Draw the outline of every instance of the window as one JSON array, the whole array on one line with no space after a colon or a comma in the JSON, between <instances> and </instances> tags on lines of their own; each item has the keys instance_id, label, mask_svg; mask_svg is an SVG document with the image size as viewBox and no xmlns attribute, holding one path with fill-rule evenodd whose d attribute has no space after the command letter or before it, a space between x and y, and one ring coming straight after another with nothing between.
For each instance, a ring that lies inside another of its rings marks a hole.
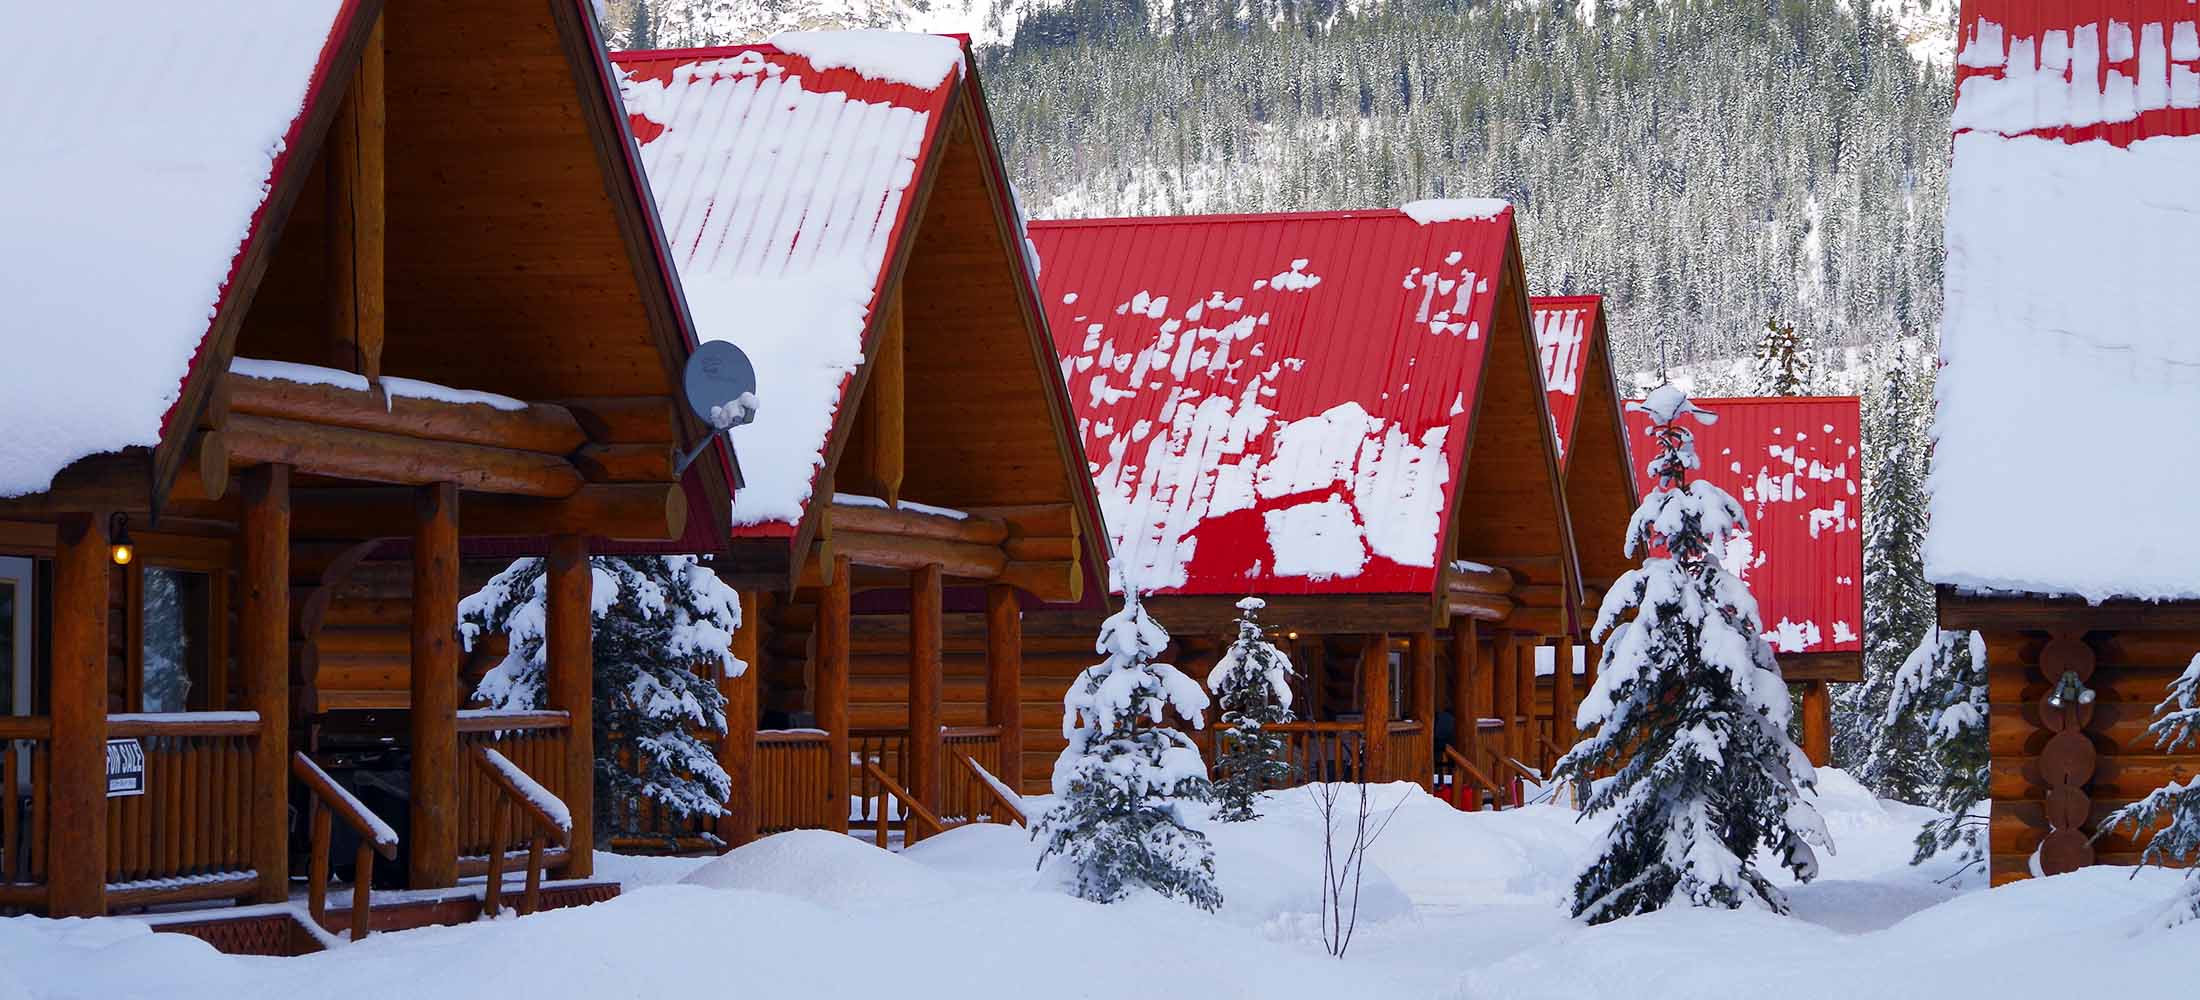
<instances>
[{"instance_id":1,"label":"window","mask_svg":"<svg viewBox=\"0 0 2200 1000\"><path fill-rule=\"evenodd\" d=\"M192 705L192 691L207 675L210 584L208 574L147 566L143 571L143 613L139 712L183 712Z\"/></svg>"}]
</instances>

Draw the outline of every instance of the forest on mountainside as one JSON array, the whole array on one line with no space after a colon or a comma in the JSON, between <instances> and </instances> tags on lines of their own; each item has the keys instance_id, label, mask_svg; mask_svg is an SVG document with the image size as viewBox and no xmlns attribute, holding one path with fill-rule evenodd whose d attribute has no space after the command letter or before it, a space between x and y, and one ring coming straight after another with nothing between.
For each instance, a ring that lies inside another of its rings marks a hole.
<instances>
[{"instance_id":1,"label":"forest on mountainside","mask_svg":"<svg viewBox=\"0 0 2200 1000\"><path fill-rule=\"evenodd\" d=\"M1676 366L1746 354L1770 317L1798 325L1823 352L1930 334L1939 321L1943 198L1952 89L1947 67L1915 59L1877 5L1834 0L1606 0L1587 21L1574 0L1400 0L1348 4L1327 0L1153 0L939 0L988 9L1014 29L1011 43L981 48L981 79L1025 208L1034 218L1379 207L1427 197L1496 196L1514 203L1533 291L1606 295L1622 372ZM609 11L614 44L625 44L640 22L656 47L719 42L760 28L703 0L656 0L635 23L630 0ZM913 1L791 0L805 23L901 23ZM1735 391L1747 385L1699 384L1698 390Z\"/></svg>"}]
</instances>

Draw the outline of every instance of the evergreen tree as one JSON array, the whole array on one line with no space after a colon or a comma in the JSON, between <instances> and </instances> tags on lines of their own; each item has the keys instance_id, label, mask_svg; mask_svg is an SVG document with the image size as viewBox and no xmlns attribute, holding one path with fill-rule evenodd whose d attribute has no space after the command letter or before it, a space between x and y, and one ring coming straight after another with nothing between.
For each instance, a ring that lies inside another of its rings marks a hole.
<instances>
[{"instance_id":1,"label":"evergreen tree","mask_svg":"<svg viewBox=\"0 0 2200 1000\"><path fill-rule=\"evenodd\" d=\"M655 48L654 29L648 0L634 0L629 16L628 27L625 35L623 47L628 50L647 50Z\"/></svg>"},{"instance_id":2,"label":"evergreen tree","mask_svg":"<svg viewBox=\"0 0 2200 1000\"><path fill-rule=\"evenodd\" d=\"M2142 857L2147 863L2188 865L2187 879L2165 913L2164 924L2175 925L2200 917L2200 879L2193 876L2200 871L2200 776L2181 782L2171 782L2137 802L2116 810L2102 823L2102 832L2128 826L2134 833L2164 823L2149 839ZM2183 673L2170 685L2168 697L2155 707L2157 717L2149 728L2164 753L2190 746L2200 737L2200 656L2195 656Z\"/></svg>"},{"instance_id":3,"label":"evergreen tree","mask_svg":"<svg viewBox=\"0 0 2200 1000\"><path fill-rule=\"evenodd\" d=\"M1953 849L1966 868L1984 861L1985 819L1972 813L1988 794L1988 695L1984 644L1976 633L1944 631L1932 627L1905 661L1890 686L1884 724L1890 730L1901 720L1921 728L1927 741L1926 773L1920 801L1948 815L1928 822L1918 836L1912 863L1917 865L1943 851Z\"/></svg>"},{"instance_id":4,"label":"evergreen tree","mask_svg":"<svg viewBox=\"0 0 2200 1000\"><path fill-rule=\"evenodd\" d=\"M1708 424L1717 419L1669 384L1629 407L1651 415L1659 451L1648 467L1660 484L1633 513L1624 548L1644 563L1617 580L1604 600L1593 634L1605 646L1596 683L1580 708L1582 725L1594 729L1558 763L1555 774L1575 784L1586 814L1618 812L1597 860L1577 878L1571 910L1593 924L1655 910L1675 902L1732 908L1753 904L1785 914L1786 897L1755 868L1757 850L1770 849L1803 882L1818 873L1813 843L1828 844L1822 821L1799 790L1815 786L1815 772L1788 734L1789 696L1746 585L1720 566L1725 540L1746 527L1742 508L1724 491L1687 473L1700 465L1684 416ZM1594 773L1615 768L1612 779L1591 784Z\"/></svg>"},{"instance_id":5,"label":"evergreen tree","mask_svg":"<svg viewBox=\"0 0 2200 1000\"><path fill-rule=\"evenodd\" d=\"M1218 800L1217 818L1229 823L1258 819L1256 804L1262 791L1288 781L1292 771L1284 739L1264 727L1292 720L1289 679L1295 672L1286 654L1267 640L1256 617L1266 602L1249 596L1238 602L1237 637L1210 673L1207 684L1223 711L1222 722L1232 728L1222 742L1224 748L1215 764L1223 777L1214 784Z\"/></svg>"},{"instance_id":6,"label":"evergreen tree","mask_svg":"<svg viewBox=\"0 0 2200 1000\"><path fill-rule=\"evenodd\" d=\"M1765 321L1765 331L1755 347L1754 359L1758 393L1771 396L1796 396L1808 393L1812 367L1812 341L1807 335L1799 335L1793 322L1783 324L1775 317Z\"/></svg>"},{"instance_id":7,"label":"evergreen tree","mask_svg":"<svg viewBox=\"0 0 2200 1000\"><path fill-rule=\"evenodd\" d=\"M1835 722L1835 760L1880 796L1914 803L1925 801L1928 764L1926 729L1912 713L1889 714L1887 708L1895 677L1935 626L1935 595L1923 572L1922 546L1926 528L1925 457L1930 395L1915 361L1897 357L1890 365L1865 421L1864 453L1870 457L1865 473L1864 682L1842 690Z\"/></svg>"},{"instance_id":8,"label":"evergreen tree","mask_svg":"<svg viewBox=\"0 0 2200 1000\"><path fill-rule=\"evenodd\" d=\"M606 818L617 816L619 804L650 801L672 817L721 815L732 790L730 780L696 730L726 732L725 699L703 667L738 676L748 665L731 653L731 638L741 623L740 596L693 556L592 557L594 782L596 801L607 805ZM488 632L503 632L509 641L506 657L485 674L474 696L489 707L509 711L535 710L545 706L546 575L541 559L519 559L460 604L461 634L467 646ZM619 830L609 821L602 831L647 834L661 831Z\"/></svg>"},{"instance_id":9,"label":"evergreen tree","mask_svg":"<svg viewBox=\"0 0 2200 1000\"><path fill-rule=\"evenodd\" d=\"M1221 895L1214 883L1212 850L1205 836L1187 825L1183 803L1212 801L1214 795L1203 759L1189 736L1163 724L1169 709L1198 726L1210 701L1199 686L1171 665L1155 661L1170 641L1166 632L1146 614L1133 587L1125 586L1124 607L1103 622L1095 649L1106 659L1082 672L1064 695L1063 733L1068 743L1055 764L1052 786L1058 800L1032 832L1046 837L1045 858L1061 854L1074 865L1076 895L1096 902L1114 902L1138 885L1211 911L1220 906Z\"/></svg>"}]
</instances>

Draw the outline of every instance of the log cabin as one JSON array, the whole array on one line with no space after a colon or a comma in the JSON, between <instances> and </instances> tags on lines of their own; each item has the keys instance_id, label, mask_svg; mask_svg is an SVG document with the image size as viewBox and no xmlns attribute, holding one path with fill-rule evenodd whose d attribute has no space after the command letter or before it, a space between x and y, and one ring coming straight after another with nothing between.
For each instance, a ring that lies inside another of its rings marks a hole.
<instances>
[{"instance_id":1,"label":"log cabin","mask_svg":"<svg viewBox=\"0 0 2200 1000\"><path fill-rule=\"evenodd\" d=\"M1692 402L1718 416L1715 424L1693 428L1702 465L1694 475L1727 491L1742 505L1750 526L1729 543L1724 565L1751 589L1785 681L1801 696L1800 742L1814 766L1831 763L1831 684L1863 680L1863 569L1860 401L1855 396L1791 397L1701 398ZM1645 413L1625 413L1630 441L1645 440L1651 421ZM1656 488L1645 467L1635 469L1642 491Z\"/></svg>"},{"instance_id":2,"label":"log cabin","mask_svg":"<svg viewBox=\"0 0 2200 1000\"><path fill-rule=\"evenodd\" d=\"M359 834L355 933L363 933L372 848L395 858L394 885L435 889L500 867L515 836L505 814L539 815L483 751L493 750L567 802L571 829L540 860L570 879L591 874L589 554L638 546L722 552L734 501L732 456L720 439L682 476L674 452L708 434L680 402L680 372L694 341L587 4L581 0L347 0L343 3L146 7L119 21L84 9L80 38L48 71L79 82L46 94L53 141L26 162L58 215L38 254L14 252L11 352L0 383L0 607L0 907L79 916L184 903L287 900L300 874L321 917L332 814ZM456 611L463 559L483 545L550 556L550 708L523 716L462 712ZM378 766L342 745L379 711ZM363 813L370 782L396 804L385 829Z\"/></svg>"},{"instance_id":3,"label":"log cabin","mask_svg":"<svg viewBox=\"0 0 2200 1000\"><path fill-rule=\"evenodd\" d=\"M1630 460L1605 311L1600 295L1534 296L1531 306L1545 388L1573 534L1583 599L1575 628L1535 650L1533 760L1545 768L1575 743L1574 714L1594 677L1599 651L1588 636L1598 607L1614 580L1634 566L1624 555L1625 531L1640 496ZM1478 700L1455 705L1454 718L1486 719L1492 692L1487 672L1476 671L1453 689ZM1454 727L1454 745L1471 760L1483 758L1478 743L1484 725Z\"/></svg>"},{"instance_id":4,"label":"log cabin","mask_svg":"<svg viewBox=\"0 0 2200 1000\"><path fill-rule=\"evenodd\" d=\"M1925 573L1937 588L1940 627L1976 631L1984 641L1989 692L1990 878L1996 884L2099 864L2136 865L2144 840L2129 830L2100 831L2107 812L2200 770L2200 753L2164 751L2145 730L2157 704L2200 647L2200 531L2194 530L2190 470L2200 466L2200 445L2190 432L2200 412L2190 287L2200 242L2193 174L2200 169L2200 15L2191 4L2134 4L2102 11L2012 0L1966 0L1961 9L1942 334Z\"/></svg>"},{"instance_id":5,"label":"log cabin","mask_svg":"<svg viewBox=\"0 0 2200 1000\"><path fill-rule=\"evenodd\" d=\"M740 340L778 400L733 434L744 476L722 576L742 590L748 609L740 654L756 667L727 683L732 725L719 754L743 794L706 831L727 844L794 827L838 829L909 813L967 816L992 788L978 770L1016 784L1027 771L1023 720L1027 703L1047 720L1061 694L1023 677L1024 621L1047 607L1101 598L1089 581L1107 561L1107 543L1034 286L1037 269L997 148L967 40L936 35L783 34L781 44L617 54L623 98L701 335ZM862 46L889 38L890 58Z\"/></svg>"},{"instance_id":6,"label":"log cabin","mask_svg":"<svg viewBox=\"0 0 2200 1000\"><path fill-rule=\"evenodd\" d=\"M1298 721L1286 725L1302 775L1434 781L1441 690L1486 685L1491 699L1464 714L1501 720L1479 773L1531 756L1533 647L1578 633L1581 573L1510 208L1496 201L1430 202L1405 210L1039 222L1030 228L1040 258L1042 295L1115 552L1127 578L1175 639L1177 664L1201 677L1230 638L1235 601L1250 594L1268 602L1262 621L1299 666ZM1026 664L1061 686L1090 661L1090 653ZM1097 622L1088 612L1055 623L1088 638Z\"/></svg>"}]
</instances>

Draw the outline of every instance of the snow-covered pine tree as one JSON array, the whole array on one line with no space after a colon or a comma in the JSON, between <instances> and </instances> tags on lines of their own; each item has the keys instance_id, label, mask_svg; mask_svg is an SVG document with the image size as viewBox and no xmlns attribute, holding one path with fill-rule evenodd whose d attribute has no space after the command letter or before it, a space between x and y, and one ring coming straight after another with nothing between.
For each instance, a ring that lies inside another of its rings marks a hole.
<instances>
[{"instance_id":1,"label":"snow-covered pine tree","mask_svg":"<svg viewBox=\"0 0 2200 1000\"><path fill-rule=\"evenodd\" d=\"M748 666L731 652L731 639L741 623L740 596L693 556L592 557L594 782L596 801L605 805L600 832L651 835L664 831L619 828L625 803L653 802L668 816L720 815L731 792L730 780L696 730L726 731L725 700L711 677L695 670L700 665L738 677ZM541 559L519 559L460 604L461 635L467 646L488 632L503 632L509 641L506 657L484 675L474 697L499 710L533 710L545 705L545 574Z\"/></svg>"},{"instance_id":2,"label":"snow-covered pine tree","mask_svg":"<svg viewBox=\"0 0 2200 1000\"><path fill-rule=\"evenodd\" d=\"M1212 849L1204 835L1188 826L1182 804L1214 799L1205 763L1189 736L1164 724L1169 709L1198 726L1210 702L1200 686L1171 665L1155 661L1169 643L1168 633L1148 616L1127 580L1123 607L1102 624L1096 647L1105 660L1083 671L1064 695L1063 734L1069 743L1057 760L1051 785L1058 800L1032 831L1048 838L1042 859L1061 854L1073 864L1076 895L1089 900L1113 903L1138 885L1211 911L1220 906L1222 896L1214 883Z\"/></svg>"},{"instance_id":3,"label":"snow-covered pine tree","mask_svg":"<svg viewBox=\"0 0 2200 1000\"><path fill-rule=\"evenodd\" d=\"M1793 322L1782 324L1776 316L1766 320L1764 333L1755 348L1755 370L1759 393L1774 396L1796 396L1808 392L1811 379L1813 343L1807 335L1799 335Z\"/></svg>"},{"instance_id":4,"label":"snow-covered pine tree","mask_svg":"<svg viewBox=\"0 0 2200 1000\"><path fill-rule=\"evenodd\" d=\"M1753 858L1760 848L1773 850L1800 881L1818 873L1813 843L1830 846L1822 821L1800 792L1816 783L1813 768L1788 735L1789 695L1746 585L1720 566L1725 540L1746 526L1743 511L1728 493L1686 474L1699 463L1685 417L1709 424L1717 417L1694 406L1680 389L1667 384L1630 408L1650 414L1658 452L1647 469L1660 483L1632 515L1624 550L1644 563L1614 583L1600 610L1593 634L1605 644L1596 683L1578 710L1577 725L1590 733L1557 764L1556 775L1575 784L1587 815L1617 811L1599 857L1576 881L1571 911L1596 924L1676 903L1735 908L1751 903L1785 914L1786 897L1757 870ZM1609 780L1592 782L1592 774L1614 768Z\"/></svg>"},{"instance_id":5,"label":"snow-covered pine tree","mask_svg":"<svg viewBox=\"0 0 2200 1000\"><path fill-rule=\"evenodd\" d=\"M1880 796L1908 802L1924 802L1929 768L1926 732L1921 716L1886 712L1895 678L1935 627L1934 594L1923 573L1922 546L1926 528L1925 457L1929 396L1916 362L1899 357L1891 361L1865 421L1864 451L1871 457L1865 480L1864 683L1843 687L1835 720L1834 759Z\"/></svg>"},{"instance_id":6,"label":"snow-covered pine tree","mask_svg":"<svg viewBox=\"0 0 2200 1000\"><path fill-rule=\"evenodd\" d=\"M1948 814L1927 823L1916 839L1915 865L1945 850L1955 849L1964 869L1984 861L1985 818L1971 815L1988 792L1988 696L1984 642L1975 632L1944 631L1930 627L1891 680L1882 728L1891 732L1899 725L1914 726L1926 739L1916 801Z\"/></svg>"},{"instance_id":7,"label":"snow-covered pine tree","mask_svg":"<svg viewBox=\"0 0 2200 1000\"><path fill-rule=\"evenodd\" d=\"M1294 671L1288 657L1265 637L1257 617L1266 602L1249 596L1237 603L1236 639L1210 673L1207 684L1223 711L1222 722L1231 728L1215 763L1222 777L1213 784L1219 804L1216 817L1228 823L1258 819L1256 804L1262 791L1288 781L1292 770L1283 738L1264 727L1292 720L1289 680Z\"/></svg>"},{"instance_id":8,"label":"snow-covered pine tree","mask_svg":"<svg viewBox=\"0 0 2200 1000\"><path fill-rule=\"evenodd\" d=\"M2200 776L2180 783L2173 781L2142 799L2110 814L2102 824L2103 832L2125 826L2140 832L2166 820L2166 824L2150 837L2141 859L2151 863L2188 865L2187 878L2166 911L2163 923L2172 926L2200 917L2200 847ZM2179 750L2200 740L2200 656L2195 656L2183 673L2170 685L2168 697L2155 707L2157 717L2149 729L2164 752Z\"/></svg>"}]
</instances>

